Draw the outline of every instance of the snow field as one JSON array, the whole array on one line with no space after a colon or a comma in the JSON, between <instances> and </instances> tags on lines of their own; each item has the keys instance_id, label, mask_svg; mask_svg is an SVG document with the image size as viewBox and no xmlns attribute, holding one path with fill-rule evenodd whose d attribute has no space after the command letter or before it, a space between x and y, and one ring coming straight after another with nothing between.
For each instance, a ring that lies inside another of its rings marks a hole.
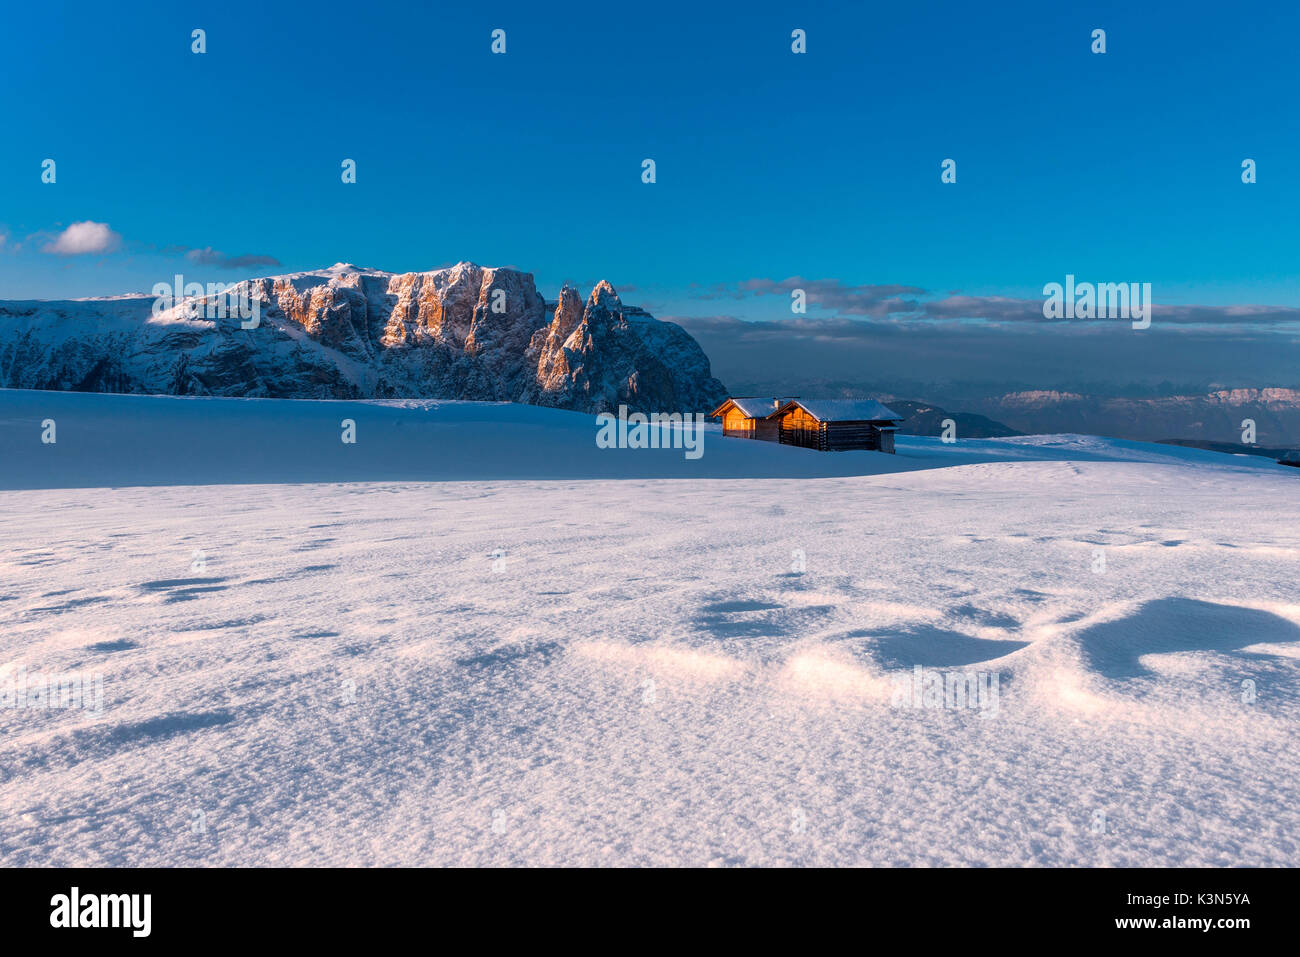
<instances>
[{"instance_id":1,"label":"snow field","mask_svg":"<svg viewBox=\"0 0 1300 957\"><path fill-rule=\"evenodd\" d=\"M8 491L0 500L0 665L103 675L104 710L0 708L0 860L7 864L495 864L1252 865L1296 863L1300 758L1296 757L1300 541L1295 477L1283 470L1172 459L1164 449L1101 440L1041 439L1015 446L1062 460L1004 461L883 475L795 480L382 482ZM996 674L998 710L896 706L894 676L927 671Z\"/></svg>"}]
</instances>

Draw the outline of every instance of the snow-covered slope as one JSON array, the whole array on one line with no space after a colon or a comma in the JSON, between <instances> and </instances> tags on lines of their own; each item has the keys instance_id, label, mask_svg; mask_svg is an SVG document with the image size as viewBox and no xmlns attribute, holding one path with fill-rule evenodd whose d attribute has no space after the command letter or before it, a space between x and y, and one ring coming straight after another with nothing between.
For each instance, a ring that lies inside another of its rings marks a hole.
<instances>
[{"instance_id":1,"label":"snow-covered slope","mask_svg":"<svg viewBox=\"0 0 1300 957\"><path fill-rule=\"evenodd\" d=\"M317 271L236 283L222 301L257 303L260 314L256 328L242 328L243 317L227 309L216 310L217 300L194 297L154 315L155 298L140 296L104 300L0 302L0 387L104 392L294 398L431 398L518 401L595 412L626 404L635 411L708 411L724 394L697 342L679 327L622 304L612 286L600 282L584 307L573 288L566 286L554 317L527 272L462 263L450 268L422 273L394 274L342 264Z\"/></svg>"},{"instance_id":2,"label":"snow-covered slope","mask_svg":"<svg viewBox=\"0 0 1300 957\"><path fill-rule=\"evenodd\" d=\"M593 415L518 404L419 400L385 401L315 401L114 395L0 389L0 488L21 488L413 480L483 480L522 479L818 477L889 473L995 461L1101 461L1212 464L1244 470L1296 473L1264 458L1083 436L1044 436L962 441L947 446L937 438L899 437L896 456L871 451L828 453L722 436L716 427L707 425L699 458L688 458L684 449L598 449ZM344 443L344 420L354 423L355 443ZM47 422L53 422L55 443L44 442Z\"/></svg>"},{"instance_id":3,"label":"snow-covered slope","mask_svg":"<svg viewBox=\"0 0 1300 957\"><path fill-rule=\"evenodd\" d=\"M477 403L293 403L0 392L0 464L10 490L0 494L0 689L22 669L100 678L99 710L0 706L0 864L451 864L1294 865L1300 862L1300 473L1259 459L1066 435L956 443L900 438L900 454L824 454L710 435L698 461L672 451L595 449L591 416ZM955 708L898 695L918 676L981 675L998 697ZM358 422L357 445L338 442L343 412ZM57 419L57 443L40 445L44 417Z\"/></svg>"}]
</instances>

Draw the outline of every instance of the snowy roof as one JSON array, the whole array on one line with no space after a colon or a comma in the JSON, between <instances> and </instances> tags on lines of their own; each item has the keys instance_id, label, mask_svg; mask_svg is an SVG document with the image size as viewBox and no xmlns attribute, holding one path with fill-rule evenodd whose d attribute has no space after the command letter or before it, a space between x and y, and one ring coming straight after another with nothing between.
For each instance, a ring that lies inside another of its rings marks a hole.
<instances>
[{"instance_id":1,"label":"snowy roof","mask_svg":"<svg viewBox=\"0 0 1300 957\"><path fill-rule=\"evenodd\" d=\"M711 414L716 415L720 414L723 407L729 403L733 403L746 418L764 418L770 415L776 408L776 403L783 401L776 397L730 397Z\"/></svg>"},{"instance_id":2,"label":"snowy roof","mask_svg":"<svg viewBox=\"0 0 1300 957\"><path fill-rule=\"evenodd\" d=\"M818 400L793 400L783 405L782 409L797 405L803 409L819 421L874 421L887 420L902 421L903 417L876 400Z\"/></svg>"}]
</instances>

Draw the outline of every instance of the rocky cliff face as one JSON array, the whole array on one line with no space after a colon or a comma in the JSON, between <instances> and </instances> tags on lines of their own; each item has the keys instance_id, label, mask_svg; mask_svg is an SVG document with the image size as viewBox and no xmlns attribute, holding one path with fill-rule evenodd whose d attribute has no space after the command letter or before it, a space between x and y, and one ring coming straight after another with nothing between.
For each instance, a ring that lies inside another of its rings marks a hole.
<instances>
[{"instance_id":1,"label":"rocky cliff face","mask_svg":"<svg viewBox=\"0 0 1300 957\"><path fill-rule=\"evenodd\" d=\"M531 274L464 263L448 269L422 273L393 274L341 264L318 272L249 280L229 291L257 301L261 318L256 328L243 330L239 314L215 315L215 301L194 299L154 315L155 297L56 302L0 302L0 387L33 389L295 398L434 398L515 401L597 413L624 404L637 411L707 411L725 395L698 343L680 327L623 304L611 284L601 281L584 304L575 288L566 285L553 308L537 292Z\"/></svg>"}]
</instances>

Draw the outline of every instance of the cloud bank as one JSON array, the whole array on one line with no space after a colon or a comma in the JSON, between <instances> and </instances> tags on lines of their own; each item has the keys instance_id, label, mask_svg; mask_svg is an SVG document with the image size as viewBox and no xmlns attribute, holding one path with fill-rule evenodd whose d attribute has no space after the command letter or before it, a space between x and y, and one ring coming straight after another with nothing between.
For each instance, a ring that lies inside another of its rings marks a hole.
<instances>
[{"instance_id":1,"label":"cloud bank","mask_svg":"<svg viewBox=\"0 0 1300 957\"><path fill-rule=\"evenodd\" d=\"M697 287L691 298L699 300L735 300L776 295L788 298L798 288L805 292L809 309L836 317L856 317L905 321L968 320L996 323L1078 324L1082 322L1112 323L1116 320L1047 319L1044 314L1042 298L1028 299L1000 296L975 296L952 292L938 295L922 287L896 284L853 285L827 279L811 279L795 276L783 280L749 279L733 284L721 284L706 288ZM1300 323L1300 308L1262 305L1161 305L1157 287L1152 321L1170 324L1259 324Z\"/></svg>"},{"instance_id":2,"label":"cloud bank","mask_svg":"<svg viewBox=\"0 0 1300 957\"><path fill-rule=\"evenodd\" d=\"M187 259L198 265L215 267L221 269L242 269L266 266L277 267L281 265L279 259L266 255L250 254L231 256L209 247L201 249L191 249L186 254Z\"/></svg>"},{"instance_id":3,"label":"cloud bank","mask_svg":"<svg viewBox=\"0 0 1300 957\"><path fill-rule=\"evenodd\" d=\"M1134 331L1128 322L1001 322L876 320L845 317L797 317L772 321L750 321L731 316L661 316L683 326L698 339L711 361L714 374L731 388L789 391L832 383L938 401L947 397L972 397L1026 389L1057 389L1099 394L1136 394L1169 383L1181 388L1202 389L1212 385L1300 387L1300 334L1279 328L1243 327L1227 331L1204 322L1195 307L1186 307L1178 321L1161 322L1159 311L1150 329ZM1214 307L1209 314L1220 319L1224 312L1248 307Z\"/></svg>"}]
</instances>

